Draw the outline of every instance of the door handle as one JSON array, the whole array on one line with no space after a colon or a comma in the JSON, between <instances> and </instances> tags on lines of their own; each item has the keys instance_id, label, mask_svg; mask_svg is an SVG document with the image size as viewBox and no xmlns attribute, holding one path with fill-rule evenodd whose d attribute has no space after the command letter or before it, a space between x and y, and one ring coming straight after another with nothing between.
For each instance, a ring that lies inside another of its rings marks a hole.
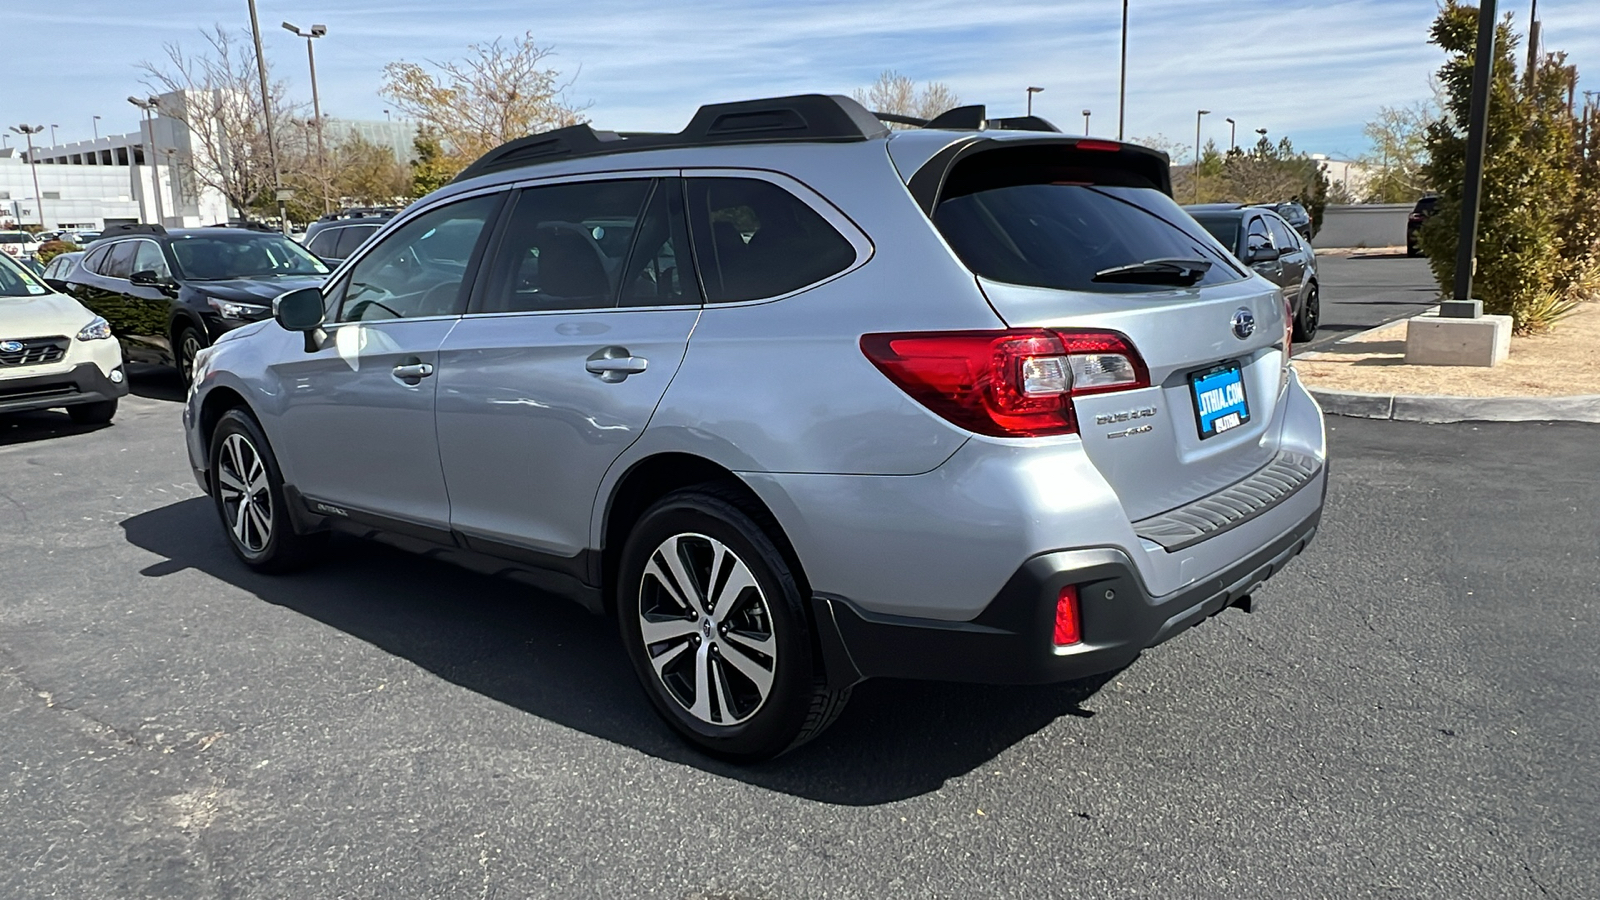
<instances>
[{"instance_id":1,"label":"door handle","mask_svg":"<svg viewBox=\"0 0 1600 900\"><path fill-rule=\"evenodd\" d=\"M601 380L610 383L620 382L630 375L647 371L648 359L632 356L625 348L609 347L592 354L585 362L586 371L599 376Z\"/></svg>"},{"instance_id":2,"label":"door handle","mask_svg":"<svg viewBox=\"0 0 1600 900\"><path fill-rule=\"evenodd\" d=\"M434 367L430 364L410 361L408 360L392 369L392 374L398 379L409 385L417 385L422 378L431 376L434 372Z\"/></svg>"}]
</instances>

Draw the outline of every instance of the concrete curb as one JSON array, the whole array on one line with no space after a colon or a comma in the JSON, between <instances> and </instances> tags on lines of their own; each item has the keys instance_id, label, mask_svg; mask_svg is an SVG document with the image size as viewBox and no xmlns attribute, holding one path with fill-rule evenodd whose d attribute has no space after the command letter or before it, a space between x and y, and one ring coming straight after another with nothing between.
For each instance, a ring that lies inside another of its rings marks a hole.
<instances>
[{"instance_id":1,"label":"concrete curb","mask_svg":"<svg viewBox=\"0 0 1600 900\"><path fill-rule=\"evenodd\" d=\"M1473 397L1392 395L1315 389L1309 389L1326 414L1363 418L1429 423L1474 422L1579 422L1600 424L1600 395L1545 397Z\"/></svg>"}]
</instances>

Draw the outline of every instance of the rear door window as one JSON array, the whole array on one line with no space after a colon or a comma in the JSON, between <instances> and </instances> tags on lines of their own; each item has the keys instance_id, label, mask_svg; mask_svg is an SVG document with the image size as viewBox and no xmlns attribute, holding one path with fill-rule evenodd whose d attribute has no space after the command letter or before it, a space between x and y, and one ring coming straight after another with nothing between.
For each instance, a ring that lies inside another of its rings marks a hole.
<instances>
[{"instance_id":1,"label":"rear door window","mask_svg":"<svg viewBox=\"0 0 1600 900\"><path fill-rule=\"evenodd\" d=\"M1299 249L1299 244L1291 229L1280 219L1270 216L1264 216L1274 246L1281 250L1285 254L1294 252Z\"/></svg>"},{"instance_id":2,"label":"rear door window","mask_svg":"<svg viewBox=\"0 0 1600 900\"><path fill-rule=\"evenodd\" d=\"M318 232L306 246L309 251L321 258L337 258L336 249L341 229L325 229Z\"/></svg>"},{"instance_id":3,"label":"rear door window","mask_svg":"<svg viewBox=\"0 0 1600 900\"><path fill-rule=\"evenodd\" d=\"M112 278L127 279L133 271L132 266L138 242L134 241L124 241L111 246L107 260L102 270L102 274Z\"/></svg>"},{"instance_id":4,"label":"rear door window","mask_svg":"<svg viewBox=\"0 0 1600 900\"><path fill-rule=\"evenodd\" d=\"M933 215L936 226L967 267L981 277L1005 283L1073 291L1128 293L1225 283L1243 278L1245 274L1214 248L1190 216L1167 195L1117 171L1053 164L1046 155L1010 156L1004 151L977 154L954 169ZM1162 261L1195 261L1191 266Z\"/></svg>"},{"instance_id":5,"label":"rear door window","mask_svg":"<svg viewBox=\"0 0 1600 900\"><path fill-rule=\"evenodd\" d=\"M361 225L363 226L348 226L334 231L337 242L331 254L335 259L347 259L378 230L378 226Z\"/></svg>"},{"instance_id":6,"label":"rear door window","mask_svg":"<svg viewBox=\"0 0 1600 900\"><path fill-rule=\"evenodd\" d=\"M88 271L99 274L104 274L105 259L110 249L110 245L105 245L91 250L79 266Z\"/></svg>"},{"instance_id":7,"label":"rear door window","mask_svg":"<svg viewBox=\"0 0 1600 900\"><path fill-rule=\"evenodd\" d=\"M688 216L708 302L732 302L781 296L822 281L848 268L857 259L855 247L817 212L785 188L766 181L742 178L696 178L688 180Z\"/></svg>"}]
</instances>

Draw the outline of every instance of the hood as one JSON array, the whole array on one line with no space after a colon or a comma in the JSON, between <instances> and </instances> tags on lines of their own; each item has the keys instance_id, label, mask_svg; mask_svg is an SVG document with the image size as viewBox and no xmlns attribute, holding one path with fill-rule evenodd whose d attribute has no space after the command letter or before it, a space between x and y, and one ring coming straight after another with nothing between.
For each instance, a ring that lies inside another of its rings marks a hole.
<instances>
[{"instance_id":1,"label":"hood","mask_svg":"<svg viewBox=\"0 0 1600 900\"><path fill-rule=\"evenodd\" d=\"M93 314L71 297L56 293L22 297L0 296L0 340L60 336L73 337L94 318Z\"/></svg>"},{"instance_id":2,"label":"hood","mask_svg":"<svg viewBox=\"0 0 1600 900\"><path fill-rule=\"evenodd\" d=\"M269 306L276 297L288 291L306 288L320 288L326 281L328 276L322 275L275 277L257 279L233 279L227 280L191 282L191 287L200 293L223 300Z\"/></svg>"}]
</instances>

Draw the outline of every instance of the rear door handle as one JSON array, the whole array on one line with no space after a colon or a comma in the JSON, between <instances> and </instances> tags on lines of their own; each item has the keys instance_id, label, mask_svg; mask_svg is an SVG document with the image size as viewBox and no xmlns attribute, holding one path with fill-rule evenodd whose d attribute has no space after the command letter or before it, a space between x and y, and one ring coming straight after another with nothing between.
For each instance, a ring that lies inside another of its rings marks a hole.
<instances>
[{"instance_id":1,"label":"rear door handle","mask_svg":"<svg viewBox=\"0 0 1600 900\"><path fill-rule=\"evenodd\" d=\"M392 371L393 376L410 385L418 384L422 378L431 376L434 372L434 367L430 364L418 362L408 362L397 366Z\"/></svg>"},{"instance_id":2,"label":"rear door handle","mask_svg":"<svg viewBox=\"0 0 1600 900\"><path fill-rule=\"evenodd\" d=\"M585 367L588 372L599 376L601 380L610 383L620 382L630 375L647 371L648 359L632 356L625 348L615 347L608 347L592 355L586 360Z\"/></svg>"}]
</instances>

